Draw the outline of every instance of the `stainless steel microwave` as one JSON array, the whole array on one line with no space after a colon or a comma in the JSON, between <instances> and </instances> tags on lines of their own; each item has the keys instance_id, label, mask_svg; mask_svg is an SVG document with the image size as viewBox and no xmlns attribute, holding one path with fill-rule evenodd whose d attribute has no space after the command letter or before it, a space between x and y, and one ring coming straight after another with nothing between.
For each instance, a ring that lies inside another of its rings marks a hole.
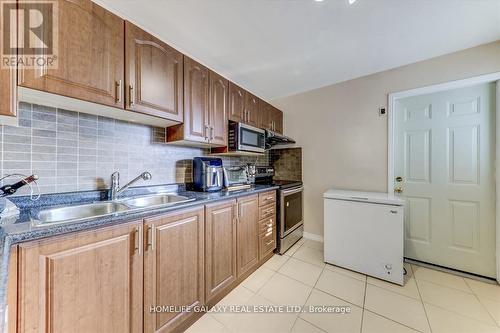
<instances>
[{"instance_id":1,"label":"stainless steel microwave","mask_svg":"<svg viewBox=\"0 0 500 333\"><path fill-rule=\"evenodd\" d=\"M258 153L265 153L265 130L260 129L246 124L235 122L230 121L228 131L228 150L231 151L249 152Z\"/></svg>"}]
</instances>

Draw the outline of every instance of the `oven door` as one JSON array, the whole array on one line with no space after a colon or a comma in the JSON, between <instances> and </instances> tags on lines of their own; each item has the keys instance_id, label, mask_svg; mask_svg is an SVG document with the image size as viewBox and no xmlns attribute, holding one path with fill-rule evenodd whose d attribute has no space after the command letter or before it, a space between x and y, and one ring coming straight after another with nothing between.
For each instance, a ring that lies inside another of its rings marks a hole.
<instances>
[{"instance_id":1,"label":"oven door","mask_svg":"<svg viewBox=\"0 0 500 333\"><path fill-rule=\"evenodd\" d=\"M265 153L265 131L261 129L250 126L245 124L239 123L238 130L239 131L238 136L238 150L243 151L255 152L260 153Z\"/></svg>"},{"instance_id":2,"label":"oven door","mask_svg":"<svg viewBox=\"0 0 500 333\"><path fill-rule=\"evenodd\" d=\"M287 235L292 232L296 229L303 225L303 187L298 187L300 188L295 188L283 190L280 190L280 202L281 206L280 213L280 237L283 238Z\"/></svg>"}]
</instances>

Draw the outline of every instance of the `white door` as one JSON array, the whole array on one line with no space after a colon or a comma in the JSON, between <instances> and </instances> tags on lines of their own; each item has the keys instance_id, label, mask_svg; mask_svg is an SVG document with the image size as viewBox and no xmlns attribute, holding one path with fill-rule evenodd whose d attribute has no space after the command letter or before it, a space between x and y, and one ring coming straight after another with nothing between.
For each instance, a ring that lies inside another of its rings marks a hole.
<instances>
[{"instance_id":1,"label":"white door","mask_svg":"<svg viewBox=\"0 0 500 333\"><path fill-rule=\"evenodd\" d=\"M495 179L494 175L495 151L495 83L465 88L397 100L395 107L395 174L394 187L402 190L401 195L406 199L405 220L405 257L464 271L490 277L496 277L495 248Z\"/></svg>"}]
</instances>

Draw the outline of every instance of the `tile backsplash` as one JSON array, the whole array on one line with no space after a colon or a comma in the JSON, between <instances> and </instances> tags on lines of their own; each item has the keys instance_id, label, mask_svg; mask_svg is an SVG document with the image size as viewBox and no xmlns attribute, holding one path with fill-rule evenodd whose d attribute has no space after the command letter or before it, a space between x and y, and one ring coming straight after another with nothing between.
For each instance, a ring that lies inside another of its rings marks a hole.
<instances>
[{"instance_id":1,"label":"tile backsplash","mask_svg":"<svg viewBox=\"0 0 500 333\"><path fill-rule=\"evenodd\" d=\"M165 129L152 127L98 116L38 105L19 103L19 127L0 125L1 141L0 147L1 159L1 176L14 173L26 174L37 173L40 177L39 184L42 193L51 193L92 190L108 188L111 173L119 170L122 184L132 179L142 172L147 171L152 173L153 179L147 183L152 185L172 183L192 182L192 158L209 154L207 149L173 146L164 143ZM267 164L269 160L266 155L262 157L223 157L224 165L234 165L246 163ZM26 188L21 194L29 193Z\"/></svg>"},{"instance_id":2,"label":"tile backsplash","mask_svg":"<svg viewBox=\"0 0 500 333\"><path fill-rule=\"evenodd\" d=\"M288 148L284 149L280 149L272 150L268 151L270 163L274 166L275 170L275 178L283 180L302 180L302 148Z\"/></svg>"}]
</instances>

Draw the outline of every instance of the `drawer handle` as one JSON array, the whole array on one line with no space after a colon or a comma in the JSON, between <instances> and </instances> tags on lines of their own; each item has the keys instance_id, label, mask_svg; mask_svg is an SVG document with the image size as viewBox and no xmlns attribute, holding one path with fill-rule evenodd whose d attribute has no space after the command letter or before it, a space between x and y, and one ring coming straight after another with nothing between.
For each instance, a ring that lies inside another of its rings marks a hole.
<instances>
[{"instance_id":1,"label":"drawer handle","mask_svg":"<svg viewBox=\"0 0 500 333\"><path fill-rule=\"evenodd\" d=\"M268 242L264 245L268 246L272 244L273 242L274 244L274 240L272 240Z\"/></svg>"}]
</instances>

